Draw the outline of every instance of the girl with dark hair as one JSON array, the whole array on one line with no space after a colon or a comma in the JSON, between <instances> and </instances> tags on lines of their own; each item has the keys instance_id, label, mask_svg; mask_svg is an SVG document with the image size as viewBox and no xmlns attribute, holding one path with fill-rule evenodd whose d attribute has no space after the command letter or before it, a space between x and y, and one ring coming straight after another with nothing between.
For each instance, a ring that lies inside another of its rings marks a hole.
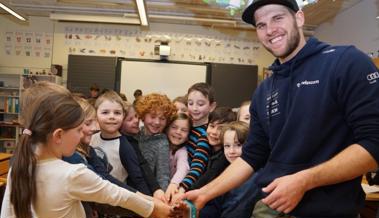
<instances>
[{"instance_id":1,"label":"girl with dark hair","mask_svg":"<svg viewBox=\"0 0 379 218\"><path fill-rule=\"evenodd\" d=\"M192 125L192 121L188 115L183 113L179 113L174 115L169 124L166 131L167 137L169 141L170 161L170 183L166 191L165 196L167 201L171 201L172 197L178 192L179 185L185 177L189 171L188 154L185 144L187 142L189 133Z\"/></svg>"}]
</instances>

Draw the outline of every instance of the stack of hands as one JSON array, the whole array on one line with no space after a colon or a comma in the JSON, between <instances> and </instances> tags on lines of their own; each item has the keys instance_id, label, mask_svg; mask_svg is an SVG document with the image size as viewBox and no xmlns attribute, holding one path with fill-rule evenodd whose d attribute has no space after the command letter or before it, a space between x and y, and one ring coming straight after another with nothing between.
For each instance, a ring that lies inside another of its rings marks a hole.
<instances>
[{"instance_id":1,"label":"stack of hands","mask_svg":"<svg viewBox=\"0 0 379 218\"><path fill-rule=\"evenodd\" d=\"M191 208L185 200L185 191L183 188L179 188L177 184L171 183L167 189L166 194L160 189L154 192L153 199L155 205L154 210L151 217L156 218L168 218L166 217L175 218L191 218Z\"/></svg>"}]
</instances>

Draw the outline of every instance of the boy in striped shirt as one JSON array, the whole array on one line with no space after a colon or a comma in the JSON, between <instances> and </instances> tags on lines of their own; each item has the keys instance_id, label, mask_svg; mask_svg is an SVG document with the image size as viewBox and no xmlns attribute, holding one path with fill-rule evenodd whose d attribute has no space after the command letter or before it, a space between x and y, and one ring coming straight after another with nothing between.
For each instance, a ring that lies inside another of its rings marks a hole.
<instances>
[{"instance_id":1,"label":"boy in striped shirt","mask_svg":"<svg viewBox=\"0 0 379 218\"><path fill-rule=\"evenodd\" d=\"M190 132L188 144L186 146L188 152L190 168L190 171L180 184L179 192L183 193L189 189L198 179L205 171L208 163L210 154L211 152L211 148L208 141L206 132L208 124L208 120L209 114L215 109L216 105L214 96L214 92L210 85L203 83L196 83L189 88L188 93L188 110L190 115L193 122L193 126Z\"/></svg>"}]
</instances>

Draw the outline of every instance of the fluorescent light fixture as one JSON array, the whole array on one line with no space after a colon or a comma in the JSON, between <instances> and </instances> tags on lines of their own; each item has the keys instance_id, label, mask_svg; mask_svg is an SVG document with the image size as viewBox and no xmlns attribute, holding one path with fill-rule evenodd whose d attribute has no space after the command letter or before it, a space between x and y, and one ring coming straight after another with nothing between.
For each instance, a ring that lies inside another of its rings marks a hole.
<instances>
[{"instance_id":1,"label":"fluorescent light fixture","mask_svg":"<svg viewBox=\"0 0 379 218\"><path fill-rule=\"evenodd\" d=\"M141 23L142 26L148 26L148 23L146 10L144 0L136 0L137 7L139 15L139 16Z\"/></svg>"},{"instance_id":2,"label":"fluorescent light fixture","mask_svg":"<svg viewBox=\"0 0 379 218\"><path fill-rule=\"evenodd\" d=\"M0 3L0 7L3 8L3 9L17 18L23 21L27 21L25 20L27 19L17 13L13 10L8 7L2 3Z\"/></svg>"},{"instance_id":3,"label":"fluorescent light fixture","mask_svg":"<svg viewBox=\"0 0 379 218\"><path fill-rule=\"evenodd\" d=\"M379 19L379 16L377 16L376 19Z\"/></svg>"},{"instance_id":4,"label":"fluorescent light fixture","mask_svg":"<svg viewBox=\"0 0 379 218\"><path fill-rule=\"evenodd\" d=\"M126 24L132 24L139 25L141 21L137 18L121 17L110 16L90 15L71 14L55 13L51 13L50 15L50 19L54 20L63 21L71 21L82 22L103 23Z\"/></svg>"}]
</instances>

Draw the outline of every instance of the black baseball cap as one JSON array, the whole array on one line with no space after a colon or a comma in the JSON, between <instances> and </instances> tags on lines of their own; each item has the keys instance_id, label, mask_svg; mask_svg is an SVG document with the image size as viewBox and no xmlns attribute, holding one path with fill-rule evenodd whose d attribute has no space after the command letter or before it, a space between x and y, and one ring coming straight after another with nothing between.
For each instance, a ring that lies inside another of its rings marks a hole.
<instances>
[{"instance_id":1,"label":"black baseball cap","mask_svg":"<svg viewBox=\"0 0 379 218\"><path fill-rule=\"evenodd\" d=\"M253 1L244 11L242 15L242 20L247 23L251 24L254 26L256 26L254 16L255 11L259 8L265 5L272 4L276 4L283 5L291 9L296 12L299 10L299 7L296 1L297 0L253 0Z\"/></svg>"}]
</instances>

